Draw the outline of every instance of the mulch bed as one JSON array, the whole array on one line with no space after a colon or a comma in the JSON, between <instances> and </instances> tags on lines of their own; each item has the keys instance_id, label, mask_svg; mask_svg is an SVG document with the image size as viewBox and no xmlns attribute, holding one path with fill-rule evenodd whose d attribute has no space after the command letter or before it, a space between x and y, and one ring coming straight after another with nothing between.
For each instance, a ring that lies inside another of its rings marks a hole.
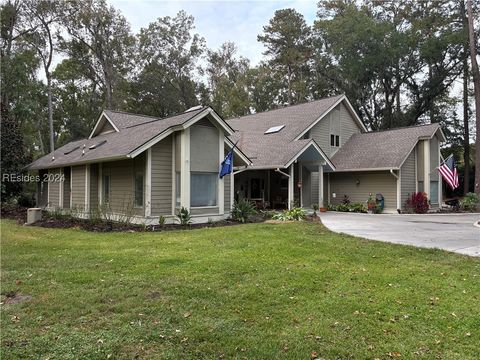
<instances>
[{"instance_id":1,"label":"mulch bed","mask_svg":"<svg viewBox=\"0 0 480 360\"><path fill-rule=\"evenodd\" d=\"M177 224L153 225L146 226L128 223L109 222L103 221L99 222L95 222L85 219L74 218L69 216L53 216L44 211L42 214L43 219L30 226L35 226L49 228L57 228L61 229L76 228L93 232L144 232L161 231L184 230L190 230L204 228L209 228L231 226L240 225L241 223L230 219L208 223L184 225ZM1 217L4 218L15 220L20 224L25 224L27 216L27 208L14 205L2 205L1 210ZM276 223L282 223L282 221L276 221L268 220L261 216L257 215L252 217L250 222L257 223L261 222ZM319 221L319 217L307 216L305 221Z\"/></svg>"},{"instance_id":2,"label":"mulch bed","mask_svg":"<svg viewBox=\"0 0 480 360\"><path fill-rule=\"evenodd\" d=\"M27 207L23 207L18 205L6 204L2 204L0 211L0 217L15 220L20 224L24 224L26 222L27 218Z\"/></svg>"}]
</instances>

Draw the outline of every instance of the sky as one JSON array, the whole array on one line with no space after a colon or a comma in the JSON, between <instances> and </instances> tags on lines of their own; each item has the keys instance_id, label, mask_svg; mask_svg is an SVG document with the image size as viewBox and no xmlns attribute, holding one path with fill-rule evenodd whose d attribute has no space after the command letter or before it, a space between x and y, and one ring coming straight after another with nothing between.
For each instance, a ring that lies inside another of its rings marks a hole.
<instances>
[{"instance_id":1,"label":"sky","mask_svg":"<svg viewBox=\"0 0 480 360\"><path fill-rule=\"evenodd\" d=\"M315 19L317 6L317 1L298 0L284 1L207 1L199 0L195 1L127 0L106 0L122 13L130 23L134 33L138 32L140 28L146 27L157 18L167 16L175 16L180 10L184 10L195 18L195 32L205 38L207 47L211 49L218 49L224 42L232 41L237 45L238 54L249 59L253 65L257 65L263 57L262 53L264 49L262 44L257 42L257 35L262 34L263 28L274 15L275 10L287 8L293 8L303 15L308 25L312 25Z\"/></svg>"}]
</instances>

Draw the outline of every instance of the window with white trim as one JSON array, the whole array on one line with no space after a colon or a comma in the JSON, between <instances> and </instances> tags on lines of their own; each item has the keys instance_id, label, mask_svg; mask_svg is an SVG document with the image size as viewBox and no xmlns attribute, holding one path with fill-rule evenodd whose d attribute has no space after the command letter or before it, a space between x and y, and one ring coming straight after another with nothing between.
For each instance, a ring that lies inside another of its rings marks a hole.
<instances>
[{"instance_id":1,"label":"window with white trim","mask_svg":"<svg viewBox=\"0 0 480 360\"><path fill-rule=\"evenodd\" d=\"M430 181L430 200L431 204L438 204L438 181Z\"/></svg>"},{"instance_id":2,"label":"window with white trim","mask_svg":"<svg viewBox=\"0 0 480 360\"><path fill-rule=\"evenodd\" d=\"M180 171L176 171L175 174L175 206L178 207L180 206L181 202L181 180Z\"/></svg>"},{"instance_id":3,"label":"window with white trim","mask_svg":"<svg viewBox=\"0 0 480 360\"><path fill-rule=\"evenodd\" d=\"M144 201L144 179L143 172L137 172L135 173L134 184L134 206L137 207L143 207Z\"/></svg>"},{"instance_id":4,"label":"window with white trim","mask_svg":"<svg viewBox=\"0 0 480 360\"><path fill-rule=\"evenodd\" d=\"M339 147L340 145L339 135L331 134L330 137L330 145L333 147Z\"/></svg>"},{"instance_id":5,"label":"window with white trim","mask_svg":"<svg viewBox=\"0 0 480 360\"><path fill-rule=\"evenodd\" d=\"M218 173L216 172L191 172L191 207L204 207L215 206L217 205Z\"/></svg>"},{"instance_id":6,"label":"window with white trim","mask_svg":"<svg viewBox=\"0 0 480 360\"><path fill-rule=\"evenodd\" d=\"M110 200L110 175L104 175L103 178L102 182L103 194L102 192L103 198L103 202L104 204L108 204Z\"/></svg>"}]
</instances>

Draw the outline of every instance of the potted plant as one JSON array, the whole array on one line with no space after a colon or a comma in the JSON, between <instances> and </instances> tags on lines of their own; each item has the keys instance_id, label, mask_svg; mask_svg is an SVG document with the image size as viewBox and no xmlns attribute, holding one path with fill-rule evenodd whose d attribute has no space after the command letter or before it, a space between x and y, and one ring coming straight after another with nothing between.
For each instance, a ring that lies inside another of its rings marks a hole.
<instances>
[{"instance_id":1,"label":"potted plant","mask_svg":"<svg viewBox=\"0 0 480 360\"><path fill-rule=\"evenodd\" d=\"M376 202L372 195L372 193L369 193L369 196L367 201L367 205L368 213L372 214L375 213L376 206Z\"/></svg>"}]
</instances>

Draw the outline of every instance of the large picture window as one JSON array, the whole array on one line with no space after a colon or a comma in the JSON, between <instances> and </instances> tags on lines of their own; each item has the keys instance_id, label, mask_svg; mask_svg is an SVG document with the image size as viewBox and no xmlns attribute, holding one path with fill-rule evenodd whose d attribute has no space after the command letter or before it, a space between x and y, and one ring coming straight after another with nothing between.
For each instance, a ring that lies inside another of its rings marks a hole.
<instances>
[{"instance_id":1,"label":"large picture window","mask_svg":"<svg viewBox=\"0 0 480 360\"><path fill-rule=\"evenodd\" d=\"M138 171L135 175L134 188L135 193L134 202L134 206L137 207L143 207L144 199L144 184L143 173Z\"/></svg>"},{"instance_id":2,"label":"large picture window","mask_svg":"<svg viewBox=\"0 0 480 360\"><path fill-rule=\"evenodd\" d=\"M217 206L217 195L218 173L195 172L191 172L191 207Z\"/></svg>"}]
</instances>

